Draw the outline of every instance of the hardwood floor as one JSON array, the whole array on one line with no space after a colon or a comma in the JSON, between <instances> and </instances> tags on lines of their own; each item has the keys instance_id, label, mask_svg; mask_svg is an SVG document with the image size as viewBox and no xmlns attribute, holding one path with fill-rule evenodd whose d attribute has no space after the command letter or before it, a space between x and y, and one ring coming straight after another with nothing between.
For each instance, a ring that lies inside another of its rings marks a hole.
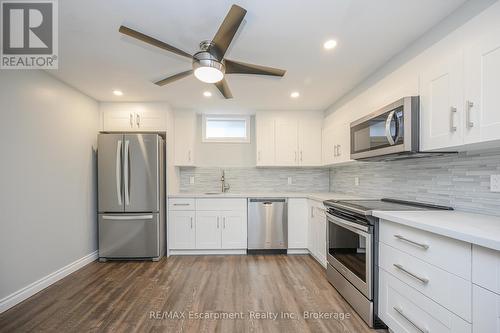
<instances>
[{"instance_id":1,"label":"hardwood floor","mask_svg":"<svg viewBox=\"0 0 500 333\"><path fill-rule=\"evenodd\" d=\"M165 258L158 262L95 262L76 272L4 313L0 315L0 332L109 332L284 332L372 332L328 282L324 270L314 259L305 255L277 256L182 256ZM330 313L331 319L304 319L304 311ZM256 313L269 312L279 318L258 319ZM212 317L208 319L189 318L190 312ZM294 319L287 319L287 315Z\"/></svg>"}]
</instances>

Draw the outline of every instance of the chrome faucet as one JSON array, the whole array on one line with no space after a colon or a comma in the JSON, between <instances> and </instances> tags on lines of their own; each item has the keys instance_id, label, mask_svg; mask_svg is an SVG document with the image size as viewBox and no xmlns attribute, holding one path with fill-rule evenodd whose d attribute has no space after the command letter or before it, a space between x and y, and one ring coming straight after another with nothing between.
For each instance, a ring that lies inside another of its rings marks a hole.
<instances>
[{"instance_id":1,"label":"chrome faucet","mask_svg":"<svg viewBox=\"0 0 500 333\"><path fill-rule=\"evenodd\" d=\"M225 172L226 171L222 170L222 173L220 181L221 181L221 192L223 193L227 192L230 188L230 185L228 184L226 184L225 177Z\"/></svg>"}]
</instances>

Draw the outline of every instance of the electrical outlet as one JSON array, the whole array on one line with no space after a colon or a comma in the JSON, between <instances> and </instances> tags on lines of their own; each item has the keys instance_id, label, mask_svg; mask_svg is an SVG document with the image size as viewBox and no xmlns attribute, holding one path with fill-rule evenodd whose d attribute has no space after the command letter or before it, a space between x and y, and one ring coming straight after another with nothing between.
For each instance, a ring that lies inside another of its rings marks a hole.
<instances>
[{"instance_id":1,"label":"electrical outlet","mask_svg":"<svg viewBox=\"0 0 500 333\"><path fill-rule=\"evenodd\" d=\"M192 175L189 179L190 184L195 184L195 177L193 176Z\"/></svg>"},{"instance_id":2,"label":"electrical outlet","mask_svg":"<svg viewBox=\"0 0 500 333\"><path fill-rule=\"evenodd\" d=\"M288 177L287 181L288 179L288 185L292 185L292 177Z\"/></svg>"},{"instance_id":3,"label":"electrical outlet","mask_svg":"<svg viewBox=\"0 0 500 333\"><path fill-rule=\"evenodd\" d=\"M359 177L355 177L354 180L354 182L355 186L359 186Z\"/></svg>"},{"instance_id":4,"label":"electrical outlet","mask_svg":"<svg viewBox=\"0 0 500 333\"><path fill-rule=\"evenodd\" d=\"M491 175L490 178L490 188L491 192L500 192L500 175Z\"/></svg>"}]
</instances>

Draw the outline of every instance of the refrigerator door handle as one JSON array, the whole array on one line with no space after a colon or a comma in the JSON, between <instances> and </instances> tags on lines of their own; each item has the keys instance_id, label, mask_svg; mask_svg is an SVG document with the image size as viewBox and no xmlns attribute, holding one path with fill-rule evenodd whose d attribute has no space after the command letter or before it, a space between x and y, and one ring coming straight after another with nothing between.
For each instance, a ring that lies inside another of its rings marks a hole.
<instances>
[{"instance_id":1,"label":"refrigerator door handle","mask_svg":"<svg viewBox=\"0 0 500 333\"><path fill-rule=\"evenodd\" d=\"M125 204L128 206L130 203L130 199L129 180L130 176L129 163L129 144L130 144L129 140L125 140L125 149L124 156L125 154L124 169L124 184L125 190L124 188L125 196Z\"/></svg>"},{"instance_id":2,"label":"refrigerator door handle","mask_svg":"<svg viewBox=\"0 0 500 333\"><path fill-rule=\"evenodd\" d=\"M125 216L114 216L106 215L102 216L102 219L105 220L149 220L153 219L153 215L149 214L150 215L145 215Z\"/></svg>"},{"instance_id":3,"label":"refrigerator door handle","mask_svg":"<svg viewBox=\"0 0 500 333\"><path fill-rule=\"evenodd\" d=\"M116 150L116 169L115 173L116 177L116 188L118 203L118 205L122 205L121 181L122 180L121 169L121 156L122 140L118 140Z\"/></svg>"}]
</instances>

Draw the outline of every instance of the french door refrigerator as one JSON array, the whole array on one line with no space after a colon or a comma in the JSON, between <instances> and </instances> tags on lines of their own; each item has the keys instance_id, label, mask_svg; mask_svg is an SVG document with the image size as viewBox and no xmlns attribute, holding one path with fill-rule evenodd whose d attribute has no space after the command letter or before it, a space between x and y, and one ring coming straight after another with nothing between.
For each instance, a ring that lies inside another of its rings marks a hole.
<instances>
[{"instance_id":1,"label":"french door refrigerator","mask_svg":"<svg viewBox=\"0 0 500 333\"><path fill-rule=\"evenodd\" d=\"M154 134L104 133L98 135L98 206L99 258L101 262L110 259L147 259L158 260L163 256L165 247L165 216L164 141L161 136Z\"/></svg>"}]
</instances>

